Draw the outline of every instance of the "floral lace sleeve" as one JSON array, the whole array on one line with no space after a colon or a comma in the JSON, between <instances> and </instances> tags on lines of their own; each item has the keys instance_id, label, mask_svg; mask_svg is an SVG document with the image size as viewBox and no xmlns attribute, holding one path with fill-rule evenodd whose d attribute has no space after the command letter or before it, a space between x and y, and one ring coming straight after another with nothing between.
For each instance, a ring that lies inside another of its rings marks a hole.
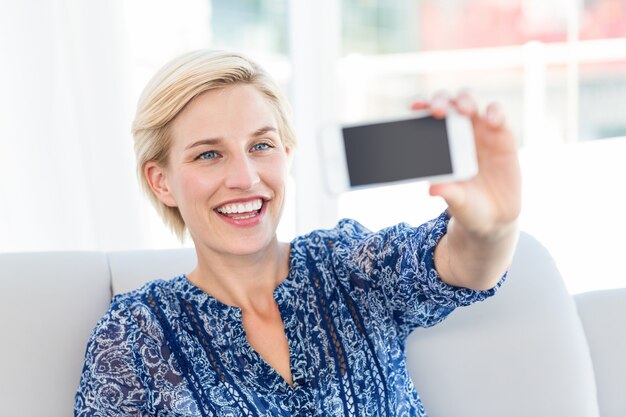
<instances>
[{"instance_id":1,"label":"floral lace sleeve","mask_svg":"<svg viewBox=\"0 0 626 417\"><path fill-rule=\"evenodd\" d=\"M439 323L457 307L466 306L490 297L502 283L504 276L493 290L479 291L452 286L442 281L435 268L434 259L434 250L438 242L446 232L449 215L445 212L436 218L416 228L401 224L372 233L359 224L349 220L344 222L344 241L348 246L346 258L343 262L351 263L369 278L372 288L383 293L384 303L391 312L399 337L406 338L411 331L418 327L428 327Z\"/></svg>"}]
</instances>

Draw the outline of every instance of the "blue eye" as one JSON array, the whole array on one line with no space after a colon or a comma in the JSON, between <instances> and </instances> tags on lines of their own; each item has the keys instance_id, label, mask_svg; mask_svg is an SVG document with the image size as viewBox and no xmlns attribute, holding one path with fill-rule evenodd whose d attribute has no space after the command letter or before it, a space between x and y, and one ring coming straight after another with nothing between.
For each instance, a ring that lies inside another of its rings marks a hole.
<instances>
[{"instance_id":1,"label":"blue eye","mask_svg":"<svg viewBox=\"0 0 626 417\"><path fill-rule=\"evenodd\" d=\"M214 159L218 157L218 154L214 151L208 151L200 154L197 158L198 159L204 160L209 159Z\"/></svg>"},{"instance_id":2,"label":"blue eye","mask_svg":"<svg viewBox=\"0 0 626 417\"><path fill-rule=\"evenodd\" d=\"M271 148L273 148L273 146L267 143L259 143L255 145L252 148L253 151L262 151L267 150Z\"/></svg>"}]
</instances>

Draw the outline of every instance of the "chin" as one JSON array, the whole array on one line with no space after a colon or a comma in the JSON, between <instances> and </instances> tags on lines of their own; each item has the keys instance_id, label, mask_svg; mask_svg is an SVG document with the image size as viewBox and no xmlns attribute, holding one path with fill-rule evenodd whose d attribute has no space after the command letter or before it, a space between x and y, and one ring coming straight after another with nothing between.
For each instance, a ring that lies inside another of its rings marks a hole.
<instances>
[{"instance_id":1,"label":"chin","mask_svg":"<svg viewBox=\"0 0 626 417\"><path fill-rule=\"evenodd\" d=\"M268 249L276 240L276 235L274 232L272 235L268 234L262 236L258 235L246 235L246 234L226 236L221 236L216 243L214 234L211 239L193 239L197 247L199 244L213 252L219 253L224 255L241 256L246 256L258 254Z\"/></svg>"},{"instance_id":2,"label":"chin","mask_svg":"<svg viewBox=\"0 0 626 417\"><path fill-rule=\"evenodd\" d=\"M270 242L255 244L251 242L245 242L247 243L239 244L235 243L231 245L224 249L224 253L236 256L246 256L258 254L264 251L270 246Z\"/></svg>"}]
</instances>

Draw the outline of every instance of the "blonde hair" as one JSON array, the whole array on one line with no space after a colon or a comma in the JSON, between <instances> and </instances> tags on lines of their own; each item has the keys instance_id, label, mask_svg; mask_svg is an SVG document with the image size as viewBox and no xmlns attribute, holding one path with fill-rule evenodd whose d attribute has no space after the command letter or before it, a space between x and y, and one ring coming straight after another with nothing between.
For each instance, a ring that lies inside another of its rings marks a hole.
<instances>
[{"instance_id":1,"label":"blonde hair","mask_svg":"<svg viewBox=\"0 0 626 417\"><path fill-rule=\"evenodd\" d=\"M195 97L202 93L236 84L248 84L257 88L266 98L276 114L279 134L284 146L294 149L296 142L295 135L290 122L290 109L286 100L275 83L263 69L251 60L239 54L224 51L206 50L200 50L187 53L171 61L158 71L144 89L139 99L135 118L132 127L138 174L142 187L148 196L166 225L183 241L187 227L178 208L165 205L157 197L152 190L144 172L145 165L152 161L165 168L168 163L168 156L171 143L171 123L186 105Z\"/></svg>"}]
</instances>

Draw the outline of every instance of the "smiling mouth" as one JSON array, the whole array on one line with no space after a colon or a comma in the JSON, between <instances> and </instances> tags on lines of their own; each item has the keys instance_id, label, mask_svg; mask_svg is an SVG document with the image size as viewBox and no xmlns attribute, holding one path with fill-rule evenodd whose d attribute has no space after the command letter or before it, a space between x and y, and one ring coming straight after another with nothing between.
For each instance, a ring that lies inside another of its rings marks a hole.
<instances>
[{"instance_id":1,"label":"smiling mouth","mask_svg":"<svg viewBox=\"0 0 626 417\"><path fill-rule=\"evenodd\" d=\"M234 220L246 220L258 216L261 212L265 201L260 198L242 203L238 203L226 204L215 209L218 214Z\"/></svg>"}]
</instances>

